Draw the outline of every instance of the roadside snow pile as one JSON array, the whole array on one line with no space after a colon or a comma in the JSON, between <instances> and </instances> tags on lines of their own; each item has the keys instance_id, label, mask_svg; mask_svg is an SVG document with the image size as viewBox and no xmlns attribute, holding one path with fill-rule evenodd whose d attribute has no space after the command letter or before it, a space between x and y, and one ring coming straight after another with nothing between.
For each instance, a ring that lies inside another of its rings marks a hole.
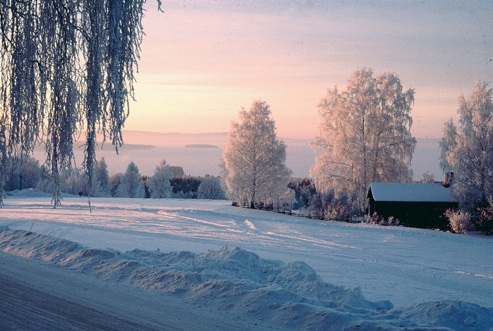
<instances>
[{"instance_id":1,"label":"roadside snow pile","mask_svg":"<svg viewBox=\"0 0 493 331\"><path fill-rule=\"evenodd\" d=\"M286 263L261 259L256 254L237 248L230 249L226 247L219 250L198 254L187 252L164 253L136 250L123 253L111 250L90 249L73 242L28 232L0 227L0 249L7 253L45 261L81 272L95 274L103 279L129 283L141 288L152 289L181 297L192 304L228 312L234 316L272 323L283 328L318 330L353 328L370 329L426 328L435 329L439 327L461 330L485 330L493 326L493 309L458 301L446 301L423 303L407 308L395 310L389 301L374 302L366 300L359 289L350 290L324 282L309 265L303 262Z\"/></svg>"}]
</instances>

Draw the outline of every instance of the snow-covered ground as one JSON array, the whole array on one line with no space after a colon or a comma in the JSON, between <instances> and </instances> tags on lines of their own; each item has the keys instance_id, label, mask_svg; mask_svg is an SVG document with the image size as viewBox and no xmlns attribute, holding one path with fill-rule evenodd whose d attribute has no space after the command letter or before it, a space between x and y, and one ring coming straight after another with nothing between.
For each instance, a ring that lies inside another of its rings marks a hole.
<instances>
[{"instance_id":1,"label":"snow-covered ground","mask_svg":"<svg viewBox=\"0 0 493 331\"><path fill-rule=\"evenodd\" d=\"M74 269L100 274L102 278L124 280L140 286L182 295L191 303L230 310L234 313L271 321L273 325L320 329L361 326L371 328L377 326L392 327L445 326L457 329L485 330L493 327L493 238L475 235L458 235L430 230L318 221L275 213L232 207L228 201L186 200L92 199L93 212L88 211L87 198L65 197L61 208L51 209L50 197L29 197L24 193L9 196L0 212L0 226L15 230L31 231L44 236L25 236L23 232L0 229L0 249L5 252L44 260ZM53 241L53 237L68 240L81 245L61 241Z\"/></svg>"}]
</instances>

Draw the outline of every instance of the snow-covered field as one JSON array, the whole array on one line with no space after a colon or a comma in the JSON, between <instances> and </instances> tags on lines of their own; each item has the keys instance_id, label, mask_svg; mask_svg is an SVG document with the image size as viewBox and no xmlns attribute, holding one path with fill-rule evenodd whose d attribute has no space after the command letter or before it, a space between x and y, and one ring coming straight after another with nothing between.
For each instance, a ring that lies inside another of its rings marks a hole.
<instances>
[{"instance_id":1,"label":"snow-covered field","mask_svg":"<svg viewBox=\"0 0 493 331\"><path fill-rule=\"evenodd\" d=\"M103 278L124 280L138 286L183 296L192 304L221 308L234 314L244 314L243 318L260 319L280 328L337 329L341 327L432 327L444 326L455 329L487 330L493 327L493 238L475 235L458 235L430 230L318 221L275 213L232 207L228 201L186 200L92 199L93 212L88 211L87 198L65 197L61 208L51 209L50 197L29 196L25 192L7 197L0 216L0 238L0 250L9 253L47 261L73 269L96 273ZM5 229L30 231L40 235L26 236L24 232L9 231ZM57 240L52 237L81 244Z\"/></svg>"}]
</instances>

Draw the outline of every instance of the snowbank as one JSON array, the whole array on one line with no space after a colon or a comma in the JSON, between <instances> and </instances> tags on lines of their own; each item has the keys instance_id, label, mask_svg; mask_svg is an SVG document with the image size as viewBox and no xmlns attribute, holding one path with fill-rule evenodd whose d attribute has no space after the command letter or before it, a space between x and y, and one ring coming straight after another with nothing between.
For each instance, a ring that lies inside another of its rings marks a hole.
<instances>
[{"instance_id":1,"label":"snowbank","mask_svg":"<svg viewBox=\"0 0 493 331\"><path fill-rule=\"evenodd\" d=\"M395 309L389 301L367 301L359 289L347 289L324 282L310 266L303 262L286 263L279 261L261 259L258 255L238 248L224 248L203 253L181 252L163 253L156 251L133 250L124 253L114 250L90 249L71 241L20 230L12 230L0 226L0 249L4 252L32 259L45 261L81 272L93 274L106 280L128 283L139 287L179 296L194 305L225 311L235 316L271 323L283 328L318 330L353 328L370 329L426 328L435 329L439 327L461 330L485 330L492 327L493 309L459 301L446 301L422 303L407 308Z\"/></svg>"},{"instance_id":2,"label":"snowbank","mask_svg":"<svg viewBox=\"0 0 493 331\"><path fill-rule=\"evenodd\" d=\"M10 197L22 197L26 198L41 197L50 197L53 195L45 192L30 188L30 189L17 190L11 191L6 192L7 196Z\"/></svg>"},{"instance_id":3,"label":"snowbank","mask_svg":"<svg viewBox=\"0 0 493 331\"><path fill-rule=\"evenodd\" d=\"M123 252L138 249L148 251L190 251L196 253L219 249L224 246L237 247L258 254L262 259L290 262L303 261L311 266L324 281L348 288L360 287L370 301L390 300L396 308L408 307L418 303L448 300L466 301L487 307L492 307L493 279L493 236L460 235L430 230L317 221L270 212L232 207L229 201L160 199L134 199L92 198L92 212L88 211L87 197L65 197L60 208L52 209L50 196L42 198L20 197L9 197L0 211L0 225L13 229L29 231L79 243L85 247L115 250Z\"/></svg>"}]
</instances>

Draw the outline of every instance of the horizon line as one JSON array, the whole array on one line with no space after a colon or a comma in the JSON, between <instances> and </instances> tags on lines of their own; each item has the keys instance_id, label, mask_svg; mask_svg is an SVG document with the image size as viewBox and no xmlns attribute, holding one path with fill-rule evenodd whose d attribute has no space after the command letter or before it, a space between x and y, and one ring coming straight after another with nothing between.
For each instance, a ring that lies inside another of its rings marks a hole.
<instances>
[{"instance_id":1,"label":"horizon line","mask_svg":"<svg viewBox=\"0 0 493 331\"><path fill-rule=\"evenodd\" d=\"M218 132L219 131L211 132L185 132L171 131L167 132L155 131L151 131L128 129L122 129L122 133L125 134L125 132L134 133L146 133L150 134L173 135L227 135L230 133L226 131ZM302 137L282 136L278 136L282 139L289 139L308 140L312 140L317 137ZM438 140L442 138L442 137L419 136L415 136L416 139L425 140L425 139L434 140Z\"/></svg>"}]
</instances>

